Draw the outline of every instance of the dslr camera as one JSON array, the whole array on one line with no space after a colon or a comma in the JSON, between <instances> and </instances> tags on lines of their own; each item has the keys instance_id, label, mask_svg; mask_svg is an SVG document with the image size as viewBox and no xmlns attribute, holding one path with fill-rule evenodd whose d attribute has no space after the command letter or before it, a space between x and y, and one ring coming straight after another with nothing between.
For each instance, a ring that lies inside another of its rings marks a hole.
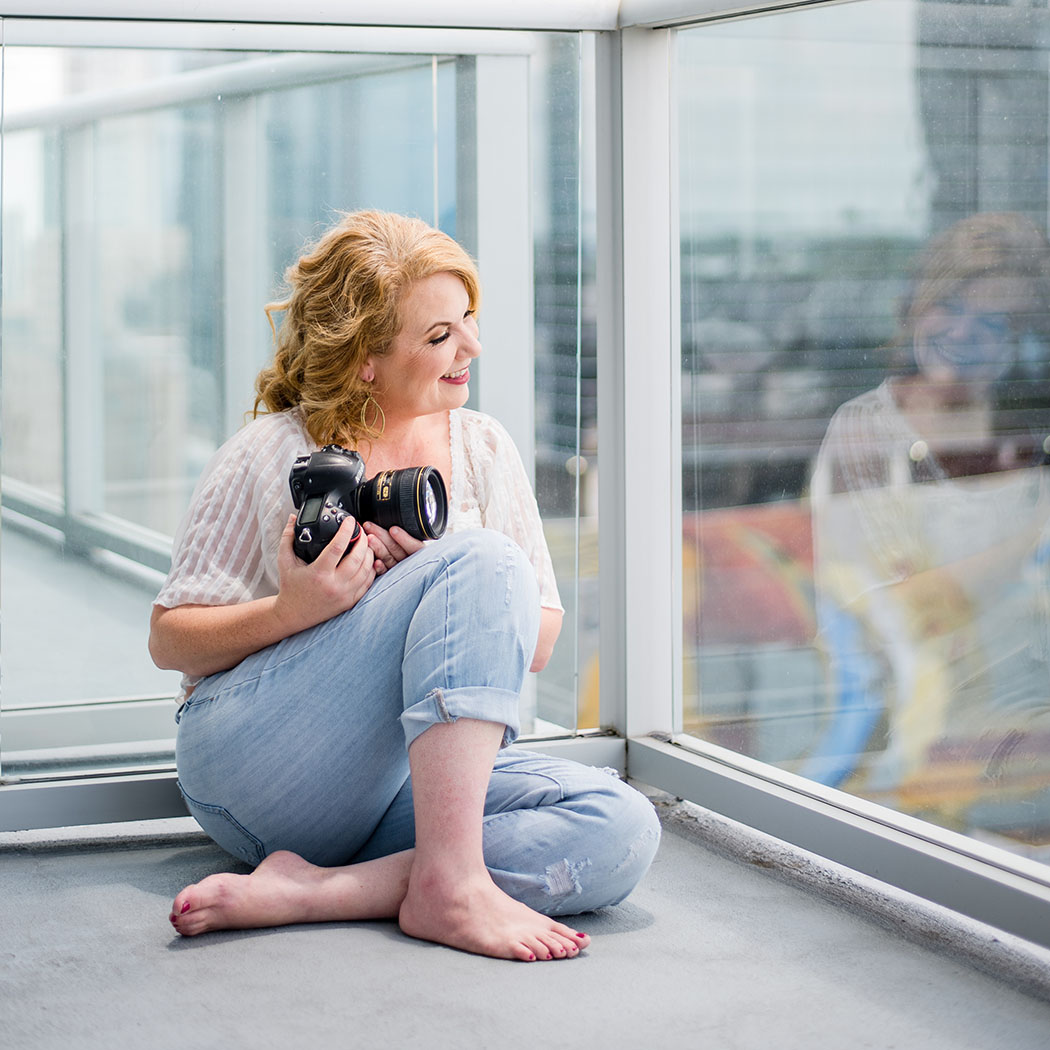
<instances>
[{"instance_id":1,"label":"dslr camera","mask_svg":"<svg viewBox=\"0 0 1050 1050\"><path fill-rule=\"evenodd\" d=\"M365 482L365 464L359 453L330 443L319 451L298 457L290 470L289 481L293 502L297 510L293 547L297 555L306 562L314 561L334 536L346 516L355 518L355 529L351 542L355 542L360 534L360 521L369 521L387 529L396 524L418 540L436 539L444 534L447 517L447 495L443 480L437 468L426 466L381 472L370 481Z\"/></svg>"}]
</instances>

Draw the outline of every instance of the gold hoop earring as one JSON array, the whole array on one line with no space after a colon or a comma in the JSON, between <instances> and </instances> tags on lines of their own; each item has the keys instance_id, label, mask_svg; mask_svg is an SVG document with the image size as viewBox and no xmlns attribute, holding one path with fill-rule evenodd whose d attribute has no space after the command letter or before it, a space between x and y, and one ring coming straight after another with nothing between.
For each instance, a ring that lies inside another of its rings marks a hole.
<instances>
[{"instance_id":1,"label":"gold hoop earring","mask_svg":"<svg viewBox=\"0 0 1050 1050\"><path fill-rule=\"evenodd\" d=\"M369 391L361 410L361 425L364 430L381 436L385 429L385 413ZM367 417L370 405L372 409L372 422L368 421Z\"/></svg>"}]
</instances>

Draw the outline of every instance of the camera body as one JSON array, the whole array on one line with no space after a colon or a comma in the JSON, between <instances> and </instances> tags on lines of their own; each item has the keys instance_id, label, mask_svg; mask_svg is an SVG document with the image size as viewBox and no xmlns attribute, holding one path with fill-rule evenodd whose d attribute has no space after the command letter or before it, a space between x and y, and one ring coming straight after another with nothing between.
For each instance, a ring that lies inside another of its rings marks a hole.
<instances>
[{"instance_id":1,"label":"camera body","mask_svg":"<svg viewBox=\"0 0 1050 1050\"><path fill-rule=\"evenodd\" d=\"M356 542L360 533L356 494L365 477L365 463L358 453L330 443L317 452L298 457L292 467L289 480L294 505L298 509L293 545L296 554L304 561L313 562L338 530L344 519L352 515L357 519L351 542Z\"/></svg>"},{"instance_id":2,"label":"camera body","mask_svg":"<svg viewBox=\"0 0 1050 1050\"><path fill-rule=\"evenodd\" d=\"M440 473L433 467L427 466L382 472L370 481L365 482L365 464L359 453L330 443L317 452L297 457L291 469L289 481L293 502L298 511L293 542L294 551L303 561L314 562L348 516L355 518L355 530L350 543L356 542L360 534L360 521L369 521L387 529L395 524L419 540L436 539L444 533L447 519L447 495Z\"/></svg>"}]
</instances>

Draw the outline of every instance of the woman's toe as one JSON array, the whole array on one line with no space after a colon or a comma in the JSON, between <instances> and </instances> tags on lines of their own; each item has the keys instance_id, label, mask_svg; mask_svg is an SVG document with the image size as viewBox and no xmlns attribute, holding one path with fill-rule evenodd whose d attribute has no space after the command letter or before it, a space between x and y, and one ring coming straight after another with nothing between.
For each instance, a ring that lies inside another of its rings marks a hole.
<instances>
[{"instance_id":1,"label":"woman's toe","mask_svg":"<svg viewBox=\"0 0 1050 1050\"><path fill-rule=\"evenodd\" d=\"M550 934L546 934L540 938L548 953L553 958L562 958L566 956L568 952L566 947L560 938Z\"/></svg>"}]
</instances>

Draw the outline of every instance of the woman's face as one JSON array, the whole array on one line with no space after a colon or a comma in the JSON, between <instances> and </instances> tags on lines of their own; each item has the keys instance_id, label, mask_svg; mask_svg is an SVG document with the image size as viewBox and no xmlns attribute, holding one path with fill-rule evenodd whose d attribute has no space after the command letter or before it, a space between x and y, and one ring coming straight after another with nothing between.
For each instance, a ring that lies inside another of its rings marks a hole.
<instances>
[{"instance_id":1,"label":"woman's face","mask_svg":"<svg viewBox=\"0 0 1050 1050\"><path fill-rule=\"evenodd\" d=\"M1025 305L1025 281L1012 277L984 277L969 282L949 299L933 306L915 325L915 357L920 369L931 379L950 382L959 380L988 384L1002 377L1016 360L1017 344L1015 320Z\"/></svg>"},{"instance_id":2,"label":"woman's face","mask_svg":"<svg viewBox=\"0 0 1050 1050\"><path fill-rule=\"evenodd\" d=\"M481 353L477 320L469 309L469 295L463 282L453 273L439 273L418 281L408 288L401 303L402 327L386 355L370 357L361 376L373 385L375 398L388 420L404 420L460 407L468 400L469 363Z\"/></svg>"}]
</instances>

